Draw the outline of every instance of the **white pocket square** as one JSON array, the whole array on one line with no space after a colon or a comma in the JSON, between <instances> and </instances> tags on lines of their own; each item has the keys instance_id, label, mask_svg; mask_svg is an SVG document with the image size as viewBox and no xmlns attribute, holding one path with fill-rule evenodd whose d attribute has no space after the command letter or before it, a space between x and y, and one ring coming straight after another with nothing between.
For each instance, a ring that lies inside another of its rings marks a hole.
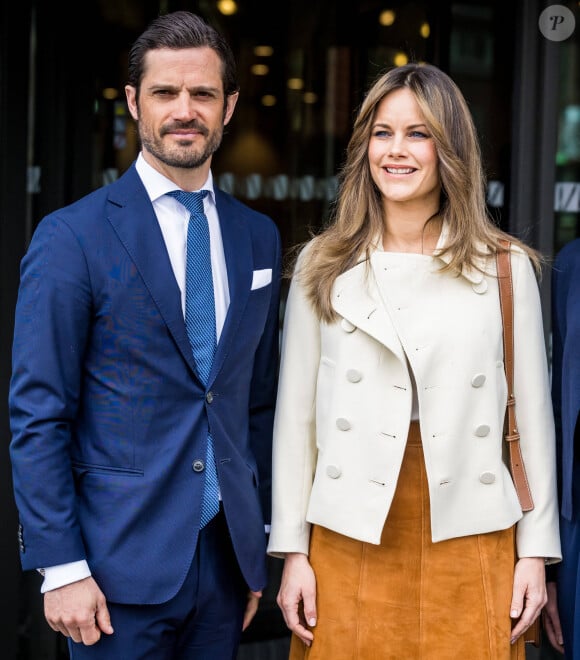
<instances>
[{"instance_id":1,"label":"white pocket square","mask_svg":"<svg viewBox=\"0 0 580 660\"><path fill-rule=\"evenodd\" d=\"M252 281L251 290L255 290L263 287L271 283L272 277L272 269L260 269L253 271L253 277Z\"/></svg>"}]
</instances>

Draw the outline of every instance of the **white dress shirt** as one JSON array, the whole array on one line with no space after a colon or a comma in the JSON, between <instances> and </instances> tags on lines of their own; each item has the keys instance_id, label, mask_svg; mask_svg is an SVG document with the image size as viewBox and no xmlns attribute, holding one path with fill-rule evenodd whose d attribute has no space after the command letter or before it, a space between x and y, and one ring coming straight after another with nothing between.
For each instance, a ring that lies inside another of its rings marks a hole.
<instances>
[{"instance_id":1,"label":"white dress shirt","mask_svg":"<svg viewBox=\"0 0 580 660\"><path fill-rule=\"evenodd\" d=\"M166 194L179 188L175 184L148 164L140 153L136 162L136 168L151 201L161 229L175 278L181 292L182 308L185 314L185 273L187 230L190 213L178 200ZM209 194L204 199L204 210L209 224L211 260L214 290L216 329L216 340L219 341L230 301L226 265L221 232L216 208L212 174L211 170L201 190L208 190ZM42 593L88 577L92 574L85 559L65 564L49 567L39 570L44 577L41 589Z\"/></svg>"},{"instance_id":2,"label":"white dress shirt","mask_svg":"<svg viewBox=\"0 0 580 660\"><path fill-rule=\"evenodd\" d=\"M175 277L181 292L182 307L185 311L185 273L187 230L190 215L188 210L174 198L166 194L177 189L175 184L149 165L140 153L137 160L136 169L143 182L154 208L165 242ZM200 190L208 190L209 194L204 199L204 210L209 223L211 259L214 291L216 326L216 338L218 343L230 302L225 257L216 206L212 175L210 170L207 180Z\"/></svg>"}]
</instances>

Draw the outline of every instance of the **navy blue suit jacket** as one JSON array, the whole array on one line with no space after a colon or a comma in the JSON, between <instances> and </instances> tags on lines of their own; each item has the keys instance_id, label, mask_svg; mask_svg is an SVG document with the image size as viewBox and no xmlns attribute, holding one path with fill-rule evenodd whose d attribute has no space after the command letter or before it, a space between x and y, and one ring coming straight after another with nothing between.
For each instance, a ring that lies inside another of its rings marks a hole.
<instances>
[{"instance_id":1,"label":"navy blue suit jacket","mask_svg":"<svg viewBox=\"0 0 580 660\"><path fill-rule=\"evenodd\" d=\"M272 220L216 189L216 200L225 253L231 301L206 389L198 379L184 321L179 290L154 211L134 165L119 180L42 219L21 265L21 282L16 311L10 403L14 489L20 519L21 561L24 570L86 559L95 578L108 599L120 603L149 604L165 602L177 592L188 571L196 548L203 478L191 468L194 460L204 458L208 423L212 433L224 509L239 564L250 589L259 591L266 583L265 525L270 515L271 441L278 363L280 252L279 232ZM252 289L253 272L271 268L271 283Z\"/></svg>"},{"instance_id":2,"label":"navy blue suit jacket","mask_svg":"<svg viewBox=\"0 0 580 660\"><path fill-rule=\"evenodd\" d=\"M579 502L574 502L573 491L573 470L575 458L574 436L580 407L580 239L576 239L565 246L558 254L553 267L552 278L552 332L553 346L552 369L552 394L555 414L561 508L562 517L569 520L578 515Z\"/></svg>"}]
</instances>

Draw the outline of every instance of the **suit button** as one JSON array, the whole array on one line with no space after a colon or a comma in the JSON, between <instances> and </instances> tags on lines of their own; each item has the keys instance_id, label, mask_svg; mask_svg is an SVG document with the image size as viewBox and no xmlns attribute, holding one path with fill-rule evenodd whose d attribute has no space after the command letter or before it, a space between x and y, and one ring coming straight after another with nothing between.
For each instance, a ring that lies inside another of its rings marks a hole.
<instances>
[{"instance_id":1,"label":"suit button","mask_svg":"<svg viewBox=\"0 0 580 660\"><path fill-rule=\"evenodd\" d=\"M482 424L475 429L475 435L479 437L485 437L489 434L490 430L490 429L489 425L483 424Z\"/></svg>"},{"instance_id":2,"label":"suit button","mask_svg":"<svg viewBox=\"0 0 580 660\"><path fill-rule=\"evenodd\" d=\"M354 369L349 369L346 374L347 380L350 382L355 383L359 382L362 378L362 374L358 371Z\"/></svg>"},{"instance_id":3,"label":"suit button","mask_svg":"<svg viewBox=\"0 0 580 660\"><path fill-rule=\"evenodd\" d=\"M193 471L198 473L203 471L205 467L204 461L200 459L197 459L193 461L192 466Z\"/></svg>"},{"instance_id":4,"label":"suit button","mask_svg":"<svg viewBox=\"0 0 580 660\"><path fill-rule=\"evenodd\" d=\"M350 423L347 419L343 418L338 418L336 421L336 425L339 429L343 431L347 431L351 428L351 424Z\"/></svg>"},{"instance_id":5,"label":"suit button","mask_svg":"<svg viewBox=\"0 0 580 660\"><path fill-rule=\"evenodd\" d=\"M339 478L341 474L341 470L338 466L334 465L328 465L326 468L326 472L327 476L333 479L335 479Z\"/></svg>"},{"instance_id":6,"label":"suit button","mask_svg":"<svg viewBox=\"0 0 580 660\"><path fill-rule=\"evenodd\" d=\"M486 377L483 373L479 373L474 376L471 381L471 385L475 388L477 388L481 387L485 383Z\"/></svg>"},{"instance_id":7,"label":"suit button","mask_svg":"<svg viewBox=\"0 0 580 660\"><path fill-rule=\"evenodd\" d=\"M351 322L344 318L343 318L340 323L341 327L344 331L348 333L352 333L356 328L356 326L351 323Z\"/></svg>"},{"instance_id":8,"label":"suit button","mask_svg":"<svg viewBox=\"0 0 580 660\"><path fill-rule=\"evenodd\" d=\"M213 402L214 396L212 392L210 390L206 395L206 401L209 405L210 404Z\"/></svg>"},{"instance_id":9,"label":"suit button","mask_svg":"<svg viewBox=\"0 0 580 660\"><path fill-rule=\"evenodd\" d=\"M481 474L479 478L480 482L487 485L494 483L495 479L495 475L491 472L487 471L482 473Z\"/></svg>"}]
</instances>

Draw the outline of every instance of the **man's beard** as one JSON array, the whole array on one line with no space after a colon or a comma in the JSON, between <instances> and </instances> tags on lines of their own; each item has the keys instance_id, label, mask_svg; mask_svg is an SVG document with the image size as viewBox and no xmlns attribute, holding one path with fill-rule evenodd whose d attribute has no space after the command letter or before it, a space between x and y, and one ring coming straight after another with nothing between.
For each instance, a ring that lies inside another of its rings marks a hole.
<instances>
[{"instance_id":1,"label":"man's beard","mask_svg":"<svg viewBox=\"0 0 580 660\"><path fill-rule=\"evenodd\" d=\"M168 166L177 168L194 169L200 167L215 153L221 144L223 133L223 128L210 132L206 127L195 121L169 125L161 128L159 139L139 125L139 136L143 147L158 160ZM169 148L165 146L161 138L166 134L177 128L181 129L188 128L195 129L207 138L202 152L193 152L188 149L189 138L183 138L184 147L173 145Z\"/></svg>"}]
</instances>

